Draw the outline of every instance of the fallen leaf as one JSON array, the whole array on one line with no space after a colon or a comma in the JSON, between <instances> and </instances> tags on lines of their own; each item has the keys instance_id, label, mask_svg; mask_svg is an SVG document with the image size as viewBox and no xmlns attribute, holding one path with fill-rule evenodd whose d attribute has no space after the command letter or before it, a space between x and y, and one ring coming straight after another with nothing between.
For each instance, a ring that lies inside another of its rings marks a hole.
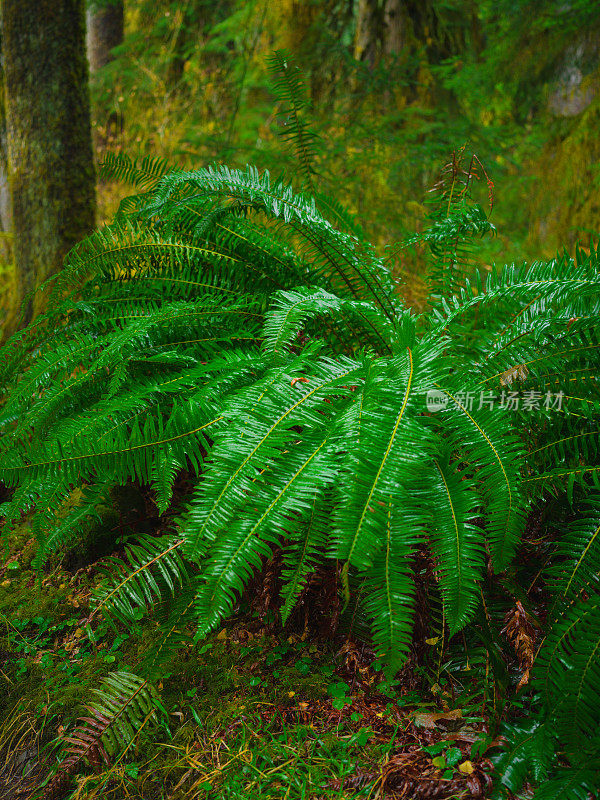
<instances>
[{"instance_id":1,"label":"fallen leaf","mask_svg":"<svg viewBox=\"0 0 600 800\"><path fill-rule=\"evenodd\" d=\"M458 768L461 773L470 775L474 772L474 768L472 763L470 760L466 760L459 765Z\"/></svg>"},{"instance_id":2,"label":"fallen leaf","mask_svg":"<svg viewBox=\"0 0 600 800\"><path fill-rule=\"evenodd\" d=\"M418 727L430 729L436 728L438 721L453 720L460 719L462 716L462 709L456 709L451 711L438 713L427 712L425 713L416 714L414 720L414 724Z\"/></svg>"}]
</instances>

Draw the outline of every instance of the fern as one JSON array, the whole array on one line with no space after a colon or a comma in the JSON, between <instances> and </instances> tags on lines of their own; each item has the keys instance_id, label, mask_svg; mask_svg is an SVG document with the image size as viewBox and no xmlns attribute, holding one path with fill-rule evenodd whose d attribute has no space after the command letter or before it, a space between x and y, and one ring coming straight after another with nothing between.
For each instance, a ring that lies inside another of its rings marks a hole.
<instances>
[{"instance_id":1,"label":"fern","mask_svg":"<svg viewBox=\"0 0 600 800\"><path fill-rule=\"evenodd\" d=\"M501 763L505 773L504 783L515 792L530 773L537 782L548 777L535 795L536 800L557 799L566 796L576 798L585 797L597 787L600 774L600 741L597 732L600 721L600 696L598 690L600 679L600 588L598 582L600 571L600 553L597 542L600 519L599 514L600 500L594 493L584 505L586 511L571 523L557 546L546 575L548 583L553 588L554 602L549 619L547 633L535 664L534 680L541 702L536 737L520 739L519 734L511 733L518 746L503 755ZM557 751L571 765L570 769L554 769Z\"/></svg>"},{"instance_id":2,"label":"fern","mask_svg":"<svg viewBox=\"0 0 600 800\"><path fill-rule=\"evenodd\" d=\"M79 726L63 740L68 746L63 750L66 754L53 778L44 789L44 798L51 798L63 793L77 767L84 761L95 767L109 763L138 737L146 721L156 718L156 713L161 707L156 693L146 680L127 672L110 673L100 688L94 691L92 700L86 708L88 716L81 718Z\"/></svg>"},{"instance_id":3,"label":"fern","mask_svg":"<svg viewBox=\"0 0 600 800\"><path fill-rule=\"evenodd\" d=\"M305 118L309 103L301 72L298 66L291 61L289 54L280 50L274 52L268 60L272 88L283 107L279 114L284 128L282 135L292 145L306 188L314 193L313 177L317 174L314 165L316 154L317 135L311 130Z\"/></svg>"},{"instance_id":4,"label":"fern","mask_svg":"<svg viewBox=\"0 0 600 800\"><path fill-rule=\"evenodd\" d=\"M478 604L487 557L492 571L501 574L513 565L529 506L549 491L568 499L586 496L600 476L596 382L585 379L600 367L597 321L600 310L599 252L495 269L467 268L461 243L491 228L468 198L475 162L465 171L456 158L439 191L439 211L429 236L439 268L428 311L418 317L400 301L393 275L352 221L330 222L320 210L328 206L253 168L235 171L222 166L163 174L163 166L116 159L110 168L144 188L108 229L98 232L68 255L64 271L51 287L52 309L4 347L2 371L5 388L0 425L0 477L17 491L4 510L11 523L30 510L39 544L39 561L72 539L93 515L95 499L134 479L151 487L169 533L132 544L124 560L108 562L97 608L122 624L159 604L159 637L143 666L155 675L163 658L195 628L197 640L221 623L275 548L283 548L281 615L287 621L312 571L337 559L346 620L368 618L375 646L391 674L402 664L410 648L415 607L415 558L428 547L450 636L482 617ZM561 671L566 663L579 678L575 717L581 730L593 730L598 664L593 643L597 634L597 524L590 517L563 534L549 577L556 593L557 628L549 630L536 673L546 704L566 689ZM174 479L184 471L195 486L184 502L173 496ZM498 407L510 392L537 399L529 408ZM74 487L85 487L79 510L64 513ZM568 723L567 713L552 718L557 730ZM562 408L544 401L561 394ZM574 730L564 734L575 747Z\"/></svg>"},{"instance_id":5,"label":"fern","mask_svg":"<svg viewBox=\"0 0 600 800\"><path fill-rule=\"evenodd\" d=\"M441 576L440 580L445 612L451 635L465 626L467 620L472 619L479 602L479 581L485 562L484 542L474 522L478 502L475 485L469 477L446 462L435 462L433 492L438 500L432 510L433 518L430 524L432 548L440 566Z\"/></svg>"},{"instance_id":6,"label":"fern","mask_svg":"<svg viewBox=\"0 0 600 800\"><path fill-rule=\"evenodd\" d=\"M94 615L100 611L107 617L129 624L133 622L139 612L153 606L155 602L169 595L173 596L178 589L188 581L188 576L179 552L182 542L167 536L155 539L147 537L138 540L127 548L125 561L111 557L101 567L106 578L94 595L95 608Z\"/></svg>"}]
</instances>

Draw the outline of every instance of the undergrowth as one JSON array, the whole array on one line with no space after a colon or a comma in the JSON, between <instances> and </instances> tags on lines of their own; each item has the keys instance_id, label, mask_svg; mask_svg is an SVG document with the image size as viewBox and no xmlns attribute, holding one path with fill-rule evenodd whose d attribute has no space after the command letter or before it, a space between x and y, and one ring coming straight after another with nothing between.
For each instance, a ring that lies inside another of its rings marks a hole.
<instances>
[{"instance_id":1,"label":"undergrowth","mask_svg":"<svg viewBox=\"0 0 600 800\"><path fill-rule=\"evenodd\" d=\"M96 772L83 771L79 762L77 787L67 793L71 798L191 798L372 797L404 790L425 798L438 789L442 779L447 790L481 792L488 786L491 764L485 752L491 741L482 725L490 710L480 697L470 706L467 692L453 696L443 678L444 689L409 691L405 682L385 680L370 646L338 636L332 639L300 624L282 634L267 609L258 609L255 596L248 596L236 620L197 647L187 646L164 665L164 674L157 684L157 715L135 737L124 755L105 764L99 752ZM89 701L99 684L126 663L135 666L153 626L141 619L127 633L110 631L100 619L87 627L75 627L89 615L90 590L101 579L95 561L82 571L66 571L58 563L47 576L45 589L33 598L26 585L36 576L26 562L26 529L21 540L13 541L10 564L17 560L21 567L0 590L3 625L3 722L0 743L0 786L9 797L18 790L25 796L63 797L68 784L48 783L48 770L57 742L68 748L67 736L76 738L82 697Z\"/></svg>"},{"instance_id":2,"label":"undergrowth","mask_svg":"<svg viewBox=\"0 0 600 800\"><path fill-rule=\"evenodd\" d=\"M350 651L361 641L371 655L352 658L365 694L378 696L371 669L388 683L401 675L403 698L411 684L434 694L441 718L425 718L431 731L445 718L462 720L455 744L424 752L420 736L417 775L410 743L420 713L406 716L406 736L385 767L370 773L381 789L423 796L489 792L487 749L506 744L498 761L497 790L516 792L528 778L539 784L538 798L583 796L596 780L600 616L598 612L598 385L598 250L494 270L477 264L477 242L495 231L484 209L471 199L472 185L486 172L462 150L454 154L434 187L428 228L399 246L429 250L428 296L419 313L406 305L391 266L366 239L359 222L335 200L302 192L253 168L172 171L160 160L108 157L105 172L137 186L138 193L123 203L116 220L73 249L61 274L47 286L48 310L4 346L0 476L11 491L2 508L8 546L26 514L35 543L29 558L42 592L64 551L88 541L103 556L89 587L89 608L72 634L38 614L10 622L9 642L27 657L40 645L40 668L52 670L49 685L62 691L92 672L96 680L84 713L62 739L43 797L63 794L86 764L107 774L93 791L105 791L111 770L124 767L140 744L170 730L171 707L157 690L180 652L203 656L217 630L257 606L261 624L285 639L312 629ZM337 718L355 703L352 684L340 679L327 687ZM307 182L312 181L310 141L299 115L293 140ZM63 669L68 642L84 664ZM268 690L257 674L240 691ZM478 707L477 726L464 725L464 711ZM563 524L553 527L541 521L550 507ZM464 734L477 749L466 753ZM504 741L496 737L508 716ZM10 559L4 571L20 571Z\"/></svg>"}]
</instances>

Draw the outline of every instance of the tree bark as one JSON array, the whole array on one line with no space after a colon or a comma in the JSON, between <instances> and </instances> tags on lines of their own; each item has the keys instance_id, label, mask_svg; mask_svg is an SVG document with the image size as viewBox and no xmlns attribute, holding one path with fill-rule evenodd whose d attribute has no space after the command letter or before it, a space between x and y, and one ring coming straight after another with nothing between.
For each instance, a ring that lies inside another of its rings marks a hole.
<instances>
[{"instance_id":1,"label":"tree bark","mask_svg":"<svg viewBox=\"0 0 600 800\"><path fill-rule=\"evenodd\" d=\"M386 0L382 3L377 0L359 0L357 11L357 19L354 52L355 59L366 62L372 68L384 56L392 57L398 55L407 44L408 32L410 25L408 9L405 0Z\"/></svg>"},{"instance_id":2,"label":"tree bark","mask_svg":"<svg viewBox=\"0 0 600 800\"><path fill-rule=\"evenodd\" d=\"M10 189L8 179L8 162L6 128L6 119L4 95L4 82L3 67L0 61L0 230L4 233L10 233L12 229L12 214L10 198ZM5 257L7 250L5 246L1 246L0 250ZM1 49L1 34L2 22L0 13L0 51Z\"/></svg>"},{"instance_id":3,"label":"tree bark","mask_svg":"<svg viewBox=\"0 0 600 800\"><path fill-rule=\"evenodd\" d=\"M110 4L104 5L97 5L92 1L87 11L87 55L92 75L112 60L112 49L122 43L124 31L124 6L122 0L111 0Z\"/></svg>"},{"instance_id":4,"label":"tree bark","mask_svg":"<svg viewBox=\"0 0 600 800\"><path fill-rule=\"evenodd\" d=\"M1 0L3 57L4 65L8 168L12 205L16 283L15 307L19 307L31 291L60 269L65 253L93 229L95 212L95 179L92 151L87 60L85 50L85 19L84 0ZM41 301L38 295L34 301L29 297L24 308L23 321L27 322L41 309Z\"/></svg>"}]
</instances>

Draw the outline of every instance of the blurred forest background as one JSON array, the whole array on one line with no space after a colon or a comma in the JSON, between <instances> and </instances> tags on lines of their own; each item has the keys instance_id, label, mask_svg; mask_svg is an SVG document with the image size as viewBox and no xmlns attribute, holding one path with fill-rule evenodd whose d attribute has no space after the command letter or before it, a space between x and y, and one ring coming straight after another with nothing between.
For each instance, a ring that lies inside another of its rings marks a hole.
<instances>
[{"instance_id":1,"label":"blurred forest background","mask_svg":"<svg viewBox=\"0 0 600 800\"><path fill-rule=\"evenodd\" d=\"M286 113L269 70L269 56L277 49L289 54L306 86L306 102L299 112L316 155L309 188L332 193L359 215L368 236L382 248L400 241L423 225L428 191L452 150L465 145L478 156L495 188L493 220L499 235L485 245L484 258L491 263L552 255L557 248L586 242L598 227L600 80L600 4L594 0L243 0L88 0L86 14L94 158L99 165L109 151L164 158L174 166L201 166L217 161L237 166L249 163L306 184L306 177L286 146ZM10 115L19 113L10 96L10 60L4 35L9 152L4 128L0 209L4 242L0 302L7 317L24 295L12 289L14 255L9 184L18 195L18 175L10 176ZM100 180L97 186L96 223L110 220L128 189ZM397 250L397 269L409 274L413 302L419 304L421 254L407 248ZM63 183L67 206L86 190ZM32 16L43 15L48 2L26 2ZM84 14L83 2L61 2L53 6L71 6L70 15ZM10 7L19 4L6 0L2 7L8 36ZM66 165L72 174L76 160L72 147ZM38 174L31 177L39 185L44 181L42 157ZM85 233L90 220L76 226L76 239ZM481 181L481 202L487 202L488 185ZM29 235L38 222L24 221Z\"/></svg>"}]
</instances>

